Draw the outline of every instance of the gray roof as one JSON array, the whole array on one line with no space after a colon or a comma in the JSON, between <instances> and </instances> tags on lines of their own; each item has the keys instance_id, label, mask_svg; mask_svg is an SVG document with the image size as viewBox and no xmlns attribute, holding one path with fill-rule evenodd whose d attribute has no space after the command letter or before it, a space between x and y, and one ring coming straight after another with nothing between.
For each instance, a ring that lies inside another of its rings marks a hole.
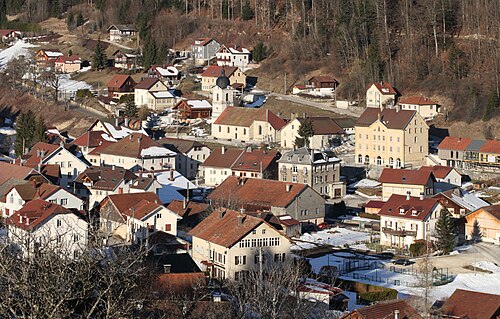
<instances>
[{"instance_id":1,"label":"gray roof","mask_svg":"<svg viewBox=\"0 0 500 319\"><path fill-rule=\"evenodd\" d=\"M474 140L464 149L467 151L479 151L480 149L486 141L484 140Z\"/></svg>"},{"instance_id":2,"label":"gray roof","mask_svg":"<svg viewBox=\"0 0 500 319\"><path fill-rule=\"evenodd\" d=\"M311 164L331 163L340 162L340 159L337 158L335 153L330 151L326 151L310 150L304 147L298 149L286 152L281 157L277 162L280 163L305 164ZM311 159L311 154L314 156Z\"/></svg>"}]
</instances>

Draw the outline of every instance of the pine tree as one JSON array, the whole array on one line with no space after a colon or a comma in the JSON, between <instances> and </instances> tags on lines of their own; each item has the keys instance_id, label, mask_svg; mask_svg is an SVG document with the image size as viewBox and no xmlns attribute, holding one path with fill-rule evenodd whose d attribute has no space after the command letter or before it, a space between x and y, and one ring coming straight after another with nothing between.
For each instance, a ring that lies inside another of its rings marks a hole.
<instances>
[{"instance_id":1,"label":"pine tree","mask_svg":"<svg viewBox=\"0 0 500 319\"><path fill-rule=\"evenodd\" d=\"M494 90L489 96L487 104L484 105L483 112L482 121L487 121L491 119L494 112L496 108L500 106L500 98Z\"/></svg>"},{"instance_id":2,"label":"pine tree","mask_svg":"<svg viewBox=\"0 0 500 319\"><path fill-rule=\"evenodd\" d=\"M479 223L477 219L475 219L473 224L473 228L471 234L470 233L472 240L477 241L481 241L483 234L480 228L480 227Z\"/></svg>"},{"instance_id":3,"label":"pine tree","mask_svg":"<svg viewBox=\"0 0 500 319\"><path fill-rule=\"evenodd\" d=\"M76 19L76 25L77 27L83 25L85 22L84 18L81 12L79 12Z\"/></svg>"},{"instance_id":4,"label":"pine tree","mask_svg":"<svg viewBox=\"0 0 500 319\"><path fill-rule=\"evenodd\" d=\"M70 11L67 16L66 21L67 26L68 30L72 30L74 25L74 16L72 12Z\"/></svg>"},{"instance_id":5,"label":"pine tree","mask_svg":"<svg viewBox=\"0 0 500 319\"><path fill-rule=\"evenodd\" d=\"M156 63L162 64L168 62L168 49L165 43L161 43L161 44L158 49L156 56Z\"/></svg>"},{"instance_id":6,"label":"pine tree","mask_svg":"<svg viewBox=\"0 0 500 319\"><path fill-rule=\"evenodd\" d=\"M100 40L100 38L98 38L97 42L92 59L92 65L94 69L99 70L104 69L107 63L107 57L104 49Z\"/></svg>"},{"instance_id":7,"label":"pine tree","mask_svg":"<svg viewBox=\"0 0 500 319\"><path fill-rule=\"evenodd\" d=\"M250 20L254 18L254 11L252 8L249 0L246 0L246 1L242 9L242 19L245 20Z\"/></svg>"},{"instance_id":8,"label":"pine tree","mask_svg":"<svg viewBox=\"0 0 500 319\"><path fill-rule=\"evenodd\" d=\"M451 216L450 212L445 208L441 208L440 215L436 223L435 230L435 236L437 239L436 245L438 250L443 254L446 254L452 251L455 246L454 223Z\"/></svg>"},{"instance_id":9,"label":"pine tree","mask_svg":"<svg viewBox=\"0 0 500 319\"><path fill-rule=\"evenodd\" d=\"M298 130L298 136L295 141L295 146L298 147L306 147L308 148L310 143L310 139L314 134L314 129L312 121L308 118L301 123L301 124Z\"/></svg>"},{"instance_id":10,"label":"pine tree","mask_svg":"<svg viewBox=\"0 0 500 319\"><path fill-rule=\"evenodd\" d=\"M30 110L25 113L21 113L18 117L16 121L16 141L14 147L15 152L16 156L22 155L26 149L30 149L33 144L33 139L36 123L36 119L34 113Z\"/></svg>"},{"instance_id":11,"label":"pine tree","mask_svg":"<svg viewBox=\"0 0 500 319\"><path fill-rule=\"evenodd\" d=\"M157 46L155 41L150 34L146 38L145 43L143 49L142 66L143 64L144 69L148 69L151 65L155 64L157 60Z\"/></svg>"},{"instance_id":12,"label":"pine tree","mask_svg":"<svg viewBox=\"0 0 500 319\"><path fill-rule=\"evenodd\" d=\"M45 123L43 118L39 116L36 120L35 125L33 131L32 143L33 145L39 142L46 142L47 140L46 130L47 130Z\"/></svg>"},{"instance_id":13,"label":"pine tree","mask_svg":"<svg viewBox=\"0 0 500 319\"><path fill-rule=\"evenodd\" d=\"M134 101L134 96L132 95L127 95L125 99L124 98L125 103L124 108L124 115L130 118L136 118L138 114L138 109Z\"/></svg>"},{"instance_id":14,"label":"pine tree","mask_svg":"<svg viewBox=\"0 0 500 319\"><path fill-rule=\"evenodd\" d=\"M267 48L264 44L263 42L259 42L254 48L252 52L253 61L260 62L266 58L267 56Z\"/></svg>"}]
</instances>

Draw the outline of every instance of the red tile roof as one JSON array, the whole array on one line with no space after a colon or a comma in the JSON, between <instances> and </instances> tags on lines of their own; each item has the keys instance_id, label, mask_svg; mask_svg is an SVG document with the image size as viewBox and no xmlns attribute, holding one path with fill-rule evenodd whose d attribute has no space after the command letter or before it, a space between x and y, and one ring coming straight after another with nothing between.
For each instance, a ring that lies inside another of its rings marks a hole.
<instances>
[{"instance_id":1,"label":"red tile roof","mask_svg":"<svg viewBox=\"0 0 500 319\"><path fill-rule=\"evenodd\" d=\"M120 75L114 75L110 80L108 83L108 87L114 88L118 88L122 87L125 83L130 77L129 75L124 75L118 74ZM132 83L136 84L135 83L135 82L132 78Z\"/></svg>"},{"instance_id":2,"label":"red tile roof","mask_svg":"<svg viewBox=\"0 0 500 319\"><path fill-rule=\"evenodd\" d=\"M403 110L389 109L385 109L381 111L377 108L366 108L365 110L356 122L355 126L369 127L369 126L379 119L379 113L381 122L387 127L391 129L402 129L406 128L406 127L417 112L414 110Z\"/></svg>"},{"instance_id":3,"label":"red tile roof","mask_svg":"<svg viewBox=\"0 0 500 319\"><path fill-rule=\"evenodd\" d=\"M409 305L403 300L396 300L392 301L386 302L381 302L374 305L361 308L357 309L341 318L383 319L394 318L394 311L399 310L400 316L399 318L405 319L422 319L418 312Z\"/></svg>"},{"instance_id":4,"label":"red tile roof","mask_svg":"<svg viewBox=\"0 0 500 319\"><path fill-rule=\"evenodd\" d=\"M222 147L214 150L206 160L201 164L205 167L217 167L243 171L258 172L267 170L275 161L279 154L277 151L255 150L225 149L223 155L222 151Z\"/></svg>"},{"instance_id":5,"label":"red tile roof","mask_svg":"<svg viewBox=\"0 0 500 319\"><path fill-rule=\"evenodd\" d=\"M174 200L168 204L166 208L170 210L180 216L184 218L193 216L207 211L209 207L209 205L204 203L199 203L191 201L190 200L184 208L184 202L180 200Z\"/></svg>"},{"instance_id":6,"label":"red tile roof","mask_svg":"<svg viewBox=\"0 0 500 319\"><path fill-rule=\"evenodd\" d=\"M211 65L200 75L203 77L217 77L221 76L222 70L224 70L225 76L229 78L238 70L238 67L222 66Z\"/></svg>"},{"instance_id":7,"label":"red tile roof","mask_svg":"<svg viewBox=\"0 0 500 319\"><path fill-rule=\"evenodd\" d=\"M50 143L39 142L32 147L30 151L23 156L23 159L25 159L24 165L29 166L35 167L36 166L47 157L59 149L60 145L48 144Z\"/></svg>"},{"instance_id":8,"label":"red tile roof","mask_svg":"<svg viewBox=\"0 0 500 319\"><path fill-rule=\"evenodd\" d=\"M343 134L344 130L335 122L335 120L329 117L311 117L308 119L310 119L313 125L314 133L316 135L328 135ZM305 121L304 117L299 119L301 123Z\"/></svg>"},{"instance_id":9,"label":"red tile roof","mask_svg":"<svg viewBox=\"0 0 500 319\"><path fill-rule=\"evenodd\" d=\"M198 284L202 287L206 285L206 278L204 273L200 272L195 273L176 273L162 274L158 276L158 280L153 283L153 288L160 291L165 292L170 295L170 294L175 293L179 294L182 293L187 293L195 289Z\"/></svg>"},{"instance_id":10,"label":"red tile roof","mask_svg":"<svg viewBox=\"0 0 500 319\"><path fill-rule=\"evenodd\" d=\"M76 177L75 182L82 183L89 182L93 185L88 186L93 189L113 191L124 181L130 181L138 179L138 176L133 173L129 170L121 167L109 166L91 166L81 173Z\"/></svg>"},{"instance_id":11,"label":"red tile roof","mask_svg":"<svg viewBox=\"0 0 500 319\"><path fill-rule=\"evenodd\" d=\"M468 145L472 142L472 139L468 138L464 138L452 137L449 136L444 138L442 142L439 144L438 149L453 150L457 150L464 151Z\"/></svg>"},{"instance_id":12,"label":"red tile roof","mask_svg":"<svg viewBox=\"0 0 500 319\"><path fill-rule=\"evenodd\" d=\"M256 108L234 107L227 107L219 116L213 124L238 126L249 127L256 121L268 122L275 130L279 130L286 125L286 121L280 118L275 114L271 111L263 108L254 109Z\"/></svg>"},{"instance_id":13,"label":"red tile roof","mask_svg":"<svg viewBox=\"0 0 500 319\"><path fill-rule=\"evenodd\" d=\"M214 150L210 155L202 164L203 167L214 167L227 168L231 168L233 164L236 160L241 154L243 150L237 149L228 149L224 147L222 148L218 148ZM224 150L224 153L221 152Z\"/></svg>"},{"instance_id":14,"label":"red tile roof","mask_svg":"<svg viewBox=\"0 0 500 319\"><path fill-rule=\"evenodd\" d=\"M228 176L207 198L216 201L234 201L242 204L269 207L288 207L308 186L304 184L277 181L271 180L248 178L241 178L234 176ZM287 192L287 187L291 188Z\"/></svg>"},{"instance_id":15,"label":"red tile roof","mask_svg":"<svg viewBox=\"0 0 500 319\"><path fill-rule=\"evenodd\" d=\"M61 214L68 214L73 213L67 209L62 206L39 199L28 202L22 208L7 219L8 224L22 229L30 231L35 229L45 221L56 215Z\"/></svg>"},{"instance_id":16,"label":"red tile roof","mask_svg":"<svg viewBox=\"0 0 500 319\"><path fill-rule=\"evenodd\" d=\"M440 179L444 179L453 169L452 167L437 165L439 166L424 166L420 167L419 171L427 171L432 172L435 177Z\"/></svg>"},{"instance_id":17,"label":"red tile roof","mask_svg":"<svg viewBox=\"0 0 500 319\"><path fill-rule=\"evenodd\" d=\"M151 192L144 192L142 193L135 193L119 194L109 195L104 199L102 203L108 200L112 202L117 209L120 214L127 216L134 217L140 219L144 217L147 213L161 206L161 201L157 195Z\"/></svg>"},{"instance_id":18,"label":"red tile roof","mask_svg":"<svg viewBox=\"0 0 500 319\"><path fill-rule=\"evenodd\" d=\"M365 208L382 208L385 203L387 202L383 201L375 200L371 200L365 204L364 205Z\"/></svg>"},{"instance_id":19,"label":"red tile roof","mask_svg":"<svg viewBox=\"0 0 500 319\"><path fill-rule=\"evenodd\" d=\"M456 318L485 319L494 319L500 317L500 295L494 294L490 294L478 292L459 289L456 289L452 295L445 302L441 310L442 314L447 318L449 317Z\"/></svg>"},{"instance_id":20,"label":"red tile roof","mask_svg":"<svg viewBox=\"0 0 500 319\"><path fill-rule=\"evenodd\" d=\"M55 61L55 62L66 63L70 63L81 62L81 60L78 56L74 55L70 55L72 56L59 56Z\"/></svg>"},{"instance_id":21,"label":"red tile roof","mask_svg":"<svg viewBox=\"0 0 500 319\"><path fill-rule=\"evenodd\" d=\"M437 104L436 102L424 97L425 96L414 96L412 97L404 98L400 99L399 103L402 104L422 105L433 105Z\"/></svg>"},{"instance_id":22,"label":"red tile roof","mask_svg":"<svg viewBox=\"0 0 500 319\"><path fill-rule=\"evenodd\" d=\"M493 205L480 208L479 210L481 210L481 209L487 212L500 221L500 204L495 204L497 205Z\"/></svg>"},{"instance_id":23,"label":"red tile roof","mask_svg":"<svg viewBox=\"0 0 500 319\"><path fill-rule=\"evenodd\" d=\"M103 134L108 135L106 132L102 131L87 131L87 132L75 139L72 143L81 147L88 147L93 148L98 146L102 144L103 141L107 141L102 136Z\"/></svg>"},{"instance_id":24,"label":"red tile roof","mask_svg":"<svg viewBox=\"0 0 500 319\"><path fill-rule=\"evenodd\" d=\"M10 179L24 180L26 177L35 172L33 168L25 166L16 165L4 162L0 162L0 185L4 183Z\"/></svg>"},{"instance_id":25,"label":"red tile roof","mask_svg":"<svg viewBox=\"0 0 500 319\"><path fill-rule=\"evenodd\" d=\"M13 186L6 194L10 192L13 189L15 189L24 201L30 201L37 198L46 199L56 192L62 189L60 186L44 183L38 183L35 181L30 181L30 182L23 184Z\"/></svg>"},{"instance_id":26,"label":"red tile roof","mask_svg":"<svg viewBox=\"0 0 500 319\"><path fill-rule=\"evenodd\" d=\"M500 154L500 141L492 140L487 140L480 149L479 152L483 153L496 154Z\"/></svg>"},{"instance_id":27,"label":"red tile roof","mask_svg":"<svg viewBox=\"0 0 500 319\"><path fill-rule=\"evenodd\" d=\"M195 237L200 238L215 244L225 247L230 248L250 232L264 222L264 220L248 215L239 213L235 211L223 208L216 210L189 232L189 234ZM239 221L241 215L241 224Z\"/></svg>"},{"instance_id":28,"label":"red tile roof","mask_svg":"<svg viewBox=\"0 0 500 319\"><path fill-rule=\"evenodd\" d=\"M395 90L389 83L385 82L379 83L380 82L375 82L371 84L376 86L375 87L379 90L379 92L385 95L393 94L397 94L397 92Z\"/></svg>"},{"instance_id":29,"label":"red tile roof","mask_svg":"<svg viewBox=\"0 0 500 319\"><path fill-rule=\"evenodd\" d=\"M149 77L145 78L144 78L133 88L137 89L141 89L148 90L158 82L161 81L157 78Z\"/></svg>"},{"instance_id":30,"label":"red tile roof","mask_svg":"<svg viewBox=\"0 0 500 319\"><path fill-rule=\"evenodd\" d=\"M202 42L198 44L194 44L197 45L204 46L210 42L211 40L212 42L212 38L199 38L195 40L197 41L201 41Z\"/></svg>"},{"instance_id":31,"label":"red tile roof","mask_svg":"<svg viewBox=\"0 0 500 319\"><path fill-rule=\"evenodd\" d=\"M409 185L426 185L429 179L435 179L432 171L428 170L416 170L400 169L384 168L380 177L378 181L381 183L406 184Z\"/></svg>"},{"instance_id":32,"label":"red tile roof","mask_svg":"<svg viewBox=\"0 0 500 319\"><path fill-rule=\"evenodd\" d=\"M436 206L440 201L436 198L425 198L421 199L418 197L410 197L408 200L406 195L399 195L393 194L382 207L379 212L379 215L384 216L388 216L408 219L423 220L431 213L433 212Z\"/></svg>"}]
</instances>

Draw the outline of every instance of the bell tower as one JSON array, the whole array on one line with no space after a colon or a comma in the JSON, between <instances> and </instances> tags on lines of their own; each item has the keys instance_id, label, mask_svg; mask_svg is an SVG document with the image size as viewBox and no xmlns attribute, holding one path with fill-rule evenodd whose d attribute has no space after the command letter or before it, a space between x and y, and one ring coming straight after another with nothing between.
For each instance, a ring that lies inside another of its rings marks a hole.
<instances>
[{"instance_id":1,"label":"bell tower","mask_svg":"<svg viewBox=\"0 0 500 319\"><path fill-rule=\"evenodd\" d=\"M215 121L222 112L229 106L233 106L233 90L230 84L230 80L225 74L224 68L222 68L221 74L216 81L216 85L212 89L212 121Z\"/></svg>"}]
</instances>

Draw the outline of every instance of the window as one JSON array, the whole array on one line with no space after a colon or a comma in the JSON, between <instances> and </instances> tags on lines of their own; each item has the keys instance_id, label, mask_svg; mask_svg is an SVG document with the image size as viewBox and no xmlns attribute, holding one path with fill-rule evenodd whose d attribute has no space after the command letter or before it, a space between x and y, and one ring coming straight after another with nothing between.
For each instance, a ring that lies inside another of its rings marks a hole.
<instances>
[{"instance_id":1,"label":"window","mask_svg":"<svg viewBox=\"0 0 500 319\"><path fill-rule=\"evenodd\" d=\"M68 168L72 167L72 165L71 161L69 161L68 160L67 165Z\"/></svg>"},{"instance_id":2,"label":"window","mask_svg":"<svg viewBox=\"0 0 500 319\"><path fill-rule=\"evenodd\" d=\"M57 228L58 227L61 227L62 226L62 222L59 218L56 223Z\"/></svg>"},{"instance_id":3,"label":"window","mask_svg":"<svg viewBox=\"0 0 500 319\"><path fill-rule=\"evenodd\" d=\"M256 235L254 234L256 234L256 230L254 229L252 232L252 234Z\"/></svg>"},{"instance_id":4,"label":"window","mask_svg":"<svg viewBox=\"0 0 500 319\"><path fill-rule=\"evenodd\" d=\"M292 172L297 173L298 171L298 170L297 166L293 165L295 166L292 166Z\"/></svg>"},{"instance_id":5,"label":"window","mask_svg":"<svg viewBox=\"0 0 500 319\"><path fill-rule=\"evenodd\" d=\"M77 243L79 240L79 236L76 234L74 234L73 237L74 242Z\"/></svg>"},{"instance_id":6,"label":"window","mask_svg":"<svg viewBox=\"0 0 500 319\"><path fill-rule=\"evenodd\" d=\"M286 182L287 180L287 176L285 175L282 176L282 181Z\"/></svg>"},{"instance_id":7,"label":"window","mask_svg":"<svg viewBox=\"0 0 500 319\"><path fill-rule=\"evenodd\" d=\"M246 256L235 256L235 265L245 265L246 263Z\"/></svg>"},{"instance_id":8,"label":"window","mask_svg":"<svg viewBox=\"0 0 500 319\"><path fill-rule=\"evenodd\" d=\"M166 232L171 231L171 224L166 224L165 227L165 231L168 231Z\"/></svg>"},{"instance_id":9,"label":"window","mask_svg":"<svg viewBox=\"0 0 500 319\"><path fill-rule=\"evenodd\" d=\"M297 183L298 181L297 177L298 176L294 175L292 177L292 182Z\"/></svg>"},{"instance_id":10,"label":"window","mask_svg":"<svg viewBox=\"0 0 500 319\"><path fill-rule=\"evenodd\" d=\"M157 213L156 216L157 219L161 219L162 217L161 213Z\"/></svg>"},{"instance_id":11,"label":"window","mask_svg":"<svg viewBox=\"0 0 500 319\"><path fill-rule=\"evenodd\" d=\"M68 199L67 198L63 198L62 200L61 198L61 205L63 206L68 204Z\"/></svg>"},{"instance_id":12,"label":"window","mask_svg":"<svg viewBox=\"0 0 500 319\"><path fill-rule=\"evenodd\" d=\"M262 234L265 234L266 232L266 230L264 229L262 229Z\"/></svg>"},{"instance_id":13,"label":"window","mask_svg":"<svg viewBox=\"0 0 500 319\"><path fill-rule=\"evenodd\" d=\"M278 253L274 255L274 262L281 262L285 261L285 253Z\"/></svg>"}]
</instances>

